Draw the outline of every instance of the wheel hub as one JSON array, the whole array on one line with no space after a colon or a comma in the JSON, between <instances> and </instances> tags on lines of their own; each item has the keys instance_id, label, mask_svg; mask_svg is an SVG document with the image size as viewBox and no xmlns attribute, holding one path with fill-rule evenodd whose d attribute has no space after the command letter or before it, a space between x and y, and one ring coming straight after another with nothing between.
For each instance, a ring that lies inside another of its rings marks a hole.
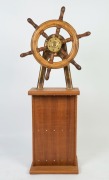
<instances>
[{"instance_id":1,"label":"wheel hub","mask_svg":"<svg viewBox=\"0 0 109 180\"><path fill-rule=\"evenodd\" d=\"M55 36L54 36L47 41L47 45L48 49L52 52L58 52L61 48L62 44L60 39Z\"/></svg>"}]
</instances>

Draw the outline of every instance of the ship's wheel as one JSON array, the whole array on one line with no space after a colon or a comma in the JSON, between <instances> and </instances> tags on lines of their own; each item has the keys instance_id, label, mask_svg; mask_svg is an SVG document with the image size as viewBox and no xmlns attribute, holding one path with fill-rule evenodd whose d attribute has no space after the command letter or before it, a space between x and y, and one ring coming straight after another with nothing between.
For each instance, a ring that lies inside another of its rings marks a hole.
<instances>
[{"instance_id":1,"label":"ship's wheel","mask_svg":"<svg viewBox=\"0 0 109 180\"><path fill-rule=\"evenodd\" d=\"M49 78L51 69L53 69L64 68L66 83L66 87L68 88L72 88L72 81L71 76L69 63L71 63L79 70L81 70L81 66L77 64L74 60L79 48L79 38L83 37L88 36L92 33L88 32L87 32L78 35L73 27L68 23L64 21L63 20L63 16L65 11L65 7L62 7L60 13L59 19L57 20L50 20L43 23L39 26L33 22L33 20L29 18L26 20L35 28L35 32L33 34L31 41L31 51L29 51L20 55L22 57L33 54L33 55L37 61L41 64L39 75L38 83L37 88L43 88L44 81L44 77L47 81ZM56 31L52 34L49 36L44 32L46 29L56 27ZM38 42L41 35L45 38L45 41L43 47L38 47ZM65 39L60 33L60 29L62 28L65 30L66 30L69 35L69 37ZM67 43L70 42L71 42L72 45L70 53L68 53L67 48ZM57 62L53 62L55 57L59 57L63 60ZM43 51L43 54L41 55L40 51Z\"/></svg>"}]
</instances>

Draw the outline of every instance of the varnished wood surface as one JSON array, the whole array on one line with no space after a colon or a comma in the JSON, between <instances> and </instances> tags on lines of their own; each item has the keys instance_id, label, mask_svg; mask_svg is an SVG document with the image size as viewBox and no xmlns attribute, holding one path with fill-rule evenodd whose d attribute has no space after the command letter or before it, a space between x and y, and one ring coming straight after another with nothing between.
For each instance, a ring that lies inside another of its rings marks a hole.
<instances>
[{"instance_id":1,"label":"varnished wood surface","mask_svg":"<svg viewBox=\"0 0 109 180\"><path fill-rule=\"evenodd\" d=\"M79 94L79 92L78 88L72 89L73 90L68 90L64 88L47 88L43 90L37 90L36 88L32 88L29 92L30 95L32 95L32 115L33 149L33 163L31 167L30 172L32 174L45 173L57 173L55 174L62 173L78 173L78 167L76 157L76 142L77 120L77 94Z\"/></svg>"},{"instance_id":2,"label":"varnished wood surface","mask_svg":"<svg viewBox=\"0 0 109 180\"><path fill-rule=\"evenodd\" d=\"M78 170L78 165L74 166L31 166L30 173L31 174L78 174L79 173Z\"/></svg>"},{"instance_id":3,"label":"varnished wood surface","mask_svg":"<svg viewBox=\"0 0 109 180\"><path fill-rule=\"evenodd\" d=\"M62 88L44 88L42 89L32 88L28 91L28 95L37 95L35 96L42 95L48 95L46 96L53 95L79 95L80 93L79 89L77 88L70 89Z\"/></svg>"},{"instance_id":4,"label":"varnished wood surface","mask_svg":"<svg viewBox=\"0 0 109 180\"><path fill-rule=\"evenodd\" d=\"M67 66L76 55L78 51L79 47L79 42L77 36L77 34L74 28L68 23L64 21L56 20L51 20L47 21L41 24L37 30L36 29L32 37L31 42L31 49L34 56L37 61L43 66L49 68L58 69L56 68L61 68ZM38 40L42 31L46 30L46 29L51 27L60 27L66 30L72 38L73 40L72 44L72 48L69 54L69 56L62 61L57 62L53 62L52 64L47 61L41 56L40 55L38 51L37 52L38 44Z\"/></svg>"},{"instance_id":5,"label":"varnished wood surface","mask_svg":"<svg viewBox=\"0 0 109 180\"><path fill-rule=\"evenodd\" d=\"M70 24L65 21L63 21L64 11L65 13L65 9L64 5L61 9L59 19L57 20L50 20L45 22L38 26L31 18L28 18L27 20L35 29L35 31L32 37L31 42L31 51L29 51L20 55L22 57L33 54L36 60L43 66L49 69L55 69L64 67L68 66L69 63L71 63L79 70L81 69L81 65L80 67L76 62L72 61L76 55L78 51L79 47L79 39L83 37L89 36L92 33L88 31L82 34L77 34L75 30ZM49 36L43 31L45 30L52 27L56 27L55 38L59 39L61 43L62 46L68 42L72 41L72 47L70 52L69 55L66 56L61 46L55 51L54 50L54 48L48 48L51 47L47 45L47 41L48 41L51 35ZM43 51L43 52L47 51L50 53L54 54L54 52L59 52L59 51L63 53L66 57L64 57L63 61L55 62L53 62L53 59L49 61L45 61L47 60L38 52ZM60 35L60 29L62 28L67 31L70 37L67 37L65 40L64 38L61 42ZM40 35L42 35L46 38L46 42L44 45L44 47L38 47L38 42ZM46 78L48 80L50 72L50 70L49 70L47 75Z\"/></svg>"}]
</instances>

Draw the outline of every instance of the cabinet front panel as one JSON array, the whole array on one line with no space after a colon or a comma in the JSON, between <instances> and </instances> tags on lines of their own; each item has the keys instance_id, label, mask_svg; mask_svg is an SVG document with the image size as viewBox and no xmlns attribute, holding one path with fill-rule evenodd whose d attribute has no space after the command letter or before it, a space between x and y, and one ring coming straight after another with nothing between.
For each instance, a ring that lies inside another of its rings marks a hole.
<instances>
[{"instance_id":1,"label":"cabinet front panel","mask_svg":"<svg viewBox=\"0 0 109 180\"><path fill-rule=\"evenodd\" d=\"M33 165L39 165L37 166L44 165L74 165L75 161L76 143L76 96L34 96L32 97L33 119Z\"/></svg>"}]
</instances>

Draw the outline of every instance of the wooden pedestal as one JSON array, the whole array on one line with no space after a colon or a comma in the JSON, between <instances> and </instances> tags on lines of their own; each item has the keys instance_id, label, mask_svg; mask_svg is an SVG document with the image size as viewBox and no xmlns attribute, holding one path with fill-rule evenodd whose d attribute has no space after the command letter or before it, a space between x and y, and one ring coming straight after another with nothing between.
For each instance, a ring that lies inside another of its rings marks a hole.
<instances>
[{"instance_id":1,"label":"wooden pedestal","mask_svg":"<svg viewBox=\"0 0 109 180\"><path fill-rule=\"evenodd\" d=\"M32 96L32 114L33 146L33 160L32 165L30 169L30 174L61 174L77 174L78 172L78 166L76 154L76 142L77 120L77 95L79 95L79 89L75 88L68 90L64 88L45 88L41 90L35 89L37 88L33 88L27 93Z\"/></svg>"}]
</instances>

